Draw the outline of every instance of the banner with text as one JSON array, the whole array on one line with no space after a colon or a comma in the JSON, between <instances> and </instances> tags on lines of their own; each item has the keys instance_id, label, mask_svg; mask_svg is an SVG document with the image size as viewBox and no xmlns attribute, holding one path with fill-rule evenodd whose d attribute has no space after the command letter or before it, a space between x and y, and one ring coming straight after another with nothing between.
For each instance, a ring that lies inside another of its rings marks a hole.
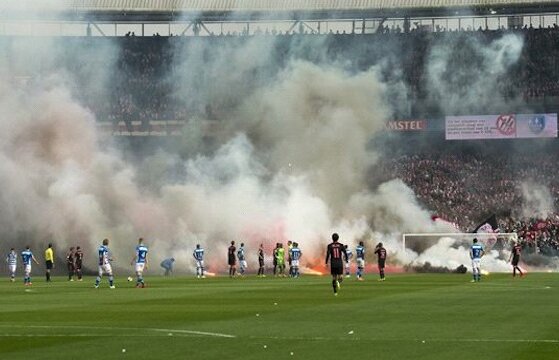
<instances>
[{"instance_id":1,"label":"banner with text","mask_svg":"<svg viewBox=\"0 0 559 360\"><path fill-rule=\"evenodd\" d=\"M452 116L445 117L445 134L447 140L495 139L524 138L553 138L557 137L557 114L503 114L499 115Z\"/></svg>"}]
</instances>

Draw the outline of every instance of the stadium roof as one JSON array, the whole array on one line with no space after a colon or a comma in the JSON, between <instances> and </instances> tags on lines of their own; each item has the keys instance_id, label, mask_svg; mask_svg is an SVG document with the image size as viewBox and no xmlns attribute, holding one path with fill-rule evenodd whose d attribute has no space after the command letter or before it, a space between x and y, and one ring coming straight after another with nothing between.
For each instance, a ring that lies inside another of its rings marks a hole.
<instances>
[{"instance_id":1,"label":"stadium roof","mask_svg":"<svg viewBox=\"0 0 559 360\"><path fill-rule=\"evenodd\" d=\"M190 19L211 20L242 19L295 19L354 18L396 16L442 16L499 14L506 15L522 13L534 13L557 12L559 8L559 2L547 0L1 0L0 5L0 17L7 19L47 19L51 18L75 20L110 21L172 21Z\"/></svg>"}]
</instances>

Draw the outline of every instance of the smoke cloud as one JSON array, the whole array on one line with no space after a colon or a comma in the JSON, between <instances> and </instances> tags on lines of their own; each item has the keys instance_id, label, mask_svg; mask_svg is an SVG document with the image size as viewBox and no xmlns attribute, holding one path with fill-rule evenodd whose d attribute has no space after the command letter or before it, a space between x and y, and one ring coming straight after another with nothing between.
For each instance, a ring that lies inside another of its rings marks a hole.
<instances>
[{"instance_id":1,"label":"smoke cloud","mask_svg":"<svg viewBox=\"0 0 559 360\"><path fill-rule=\"evenodd\" d=\"M508 34L490 41L485 41L469 33L462 34L448 34L446 40L437 43L431 50L427 58L426 71L430 100L439 106L447 114L472 114L482 108L487 114L491 113L510 110L515 103L521 103L519 99L510 98L503 79L508 77L520 57L524 42L522 36L515 34Z\"/></svg>"},{"instance_id":2,"label":"smoke cloud","mask_svg":"<svg viewBox=\"0 0 559 360\"><path fill-rule=\"evenodd\" d=\"M523 218L531 218L535 217L540 218L547 218L554 210L553 198L549 189L547 186L538 184L533 182L523 182L520 187L523 199L521 214Z\"/></svg>"},{"instance_id":3,"label":"smoke cloud","mask_svg":"<svg viewBox=\"0 0 559 360\"><path fill-rule=\"evenodd\" d=\"M25 246L29 242L37 253L51 240L59 252L76 243L85 248L87 266L95 268L95 249L104 237L109 237L119 271L128 271L137 237L145 237L156 274L158 261L173 256L180 271L192 271L192 251L198 242L205 248L210 271L225 272L228 242L246 243L249 265L255 268L258 244L264 243L269 254L275 242L298 241L304 252L303 264L320 264L330 234L335 231L352 247L362 239L371 250L376 241L384 241L391 257L401 264L428 262L434 265L454 267L467 261L467 249L453 248L444 239L421 254L401 249L401 232L456 232L450 224L431 221L429 212L421 207L411 189L396 178L370 190L366 173L382 154L367 149L371 138L382 133L392 111L385 98L392 88L382 82L376 67L361 71L348 71L345 63L322 54L313 54L315 62L306 61L305 45L298 41L286 57L279 56L272 40L257 38L250 40L231 39L193 40L174 48L174 63L167 79L174 87L174 102L192 111L192 119L176 149L162 149L150 154L137 153L138 161L130 160L111 142L99 137L88 100L108 98L119 49L115 44L90 43L73 66L59 60L66 54L75 54L77 48L59 44L43 51L44 62L23 61L38 58L32 46L20 47L17 43L3 54L0 70L0 123L5 130L0 135L0 178L4 187L0 199L0 232L4 248ZM518 41L512 38L490 48L505 66L513 61ZM218 122L219 129L211 146L202 144L201 135L209 117ZM11 75L15 66L32 80L26 85ZM92 69L81 73L87 81L74 77L75 67L88 63ZM94 60L109 59L109 67Z\"/></svg>"}]
</instances>

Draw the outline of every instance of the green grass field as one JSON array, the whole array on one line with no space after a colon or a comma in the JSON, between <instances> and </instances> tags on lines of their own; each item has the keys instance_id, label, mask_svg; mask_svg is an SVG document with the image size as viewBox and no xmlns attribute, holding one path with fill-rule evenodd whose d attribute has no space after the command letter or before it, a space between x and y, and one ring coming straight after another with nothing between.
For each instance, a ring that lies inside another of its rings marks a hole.
<instances>
[{"instance_id":1,"label":"green grass field","mask_svg":"<svg viewBox=\"0 0 559 360\"><path fill-rule=\"evenodd\" d=\"M105 279L100 289L93 289L93 277L86 278L84 282L68 282L58 276L48 285L37 275L30 290L20 282L3 281L0 285L0 359L238 359L469 359L559 359L559 293L558 274L534 274L522 279L512 279L510 275L493 274L472 285L469 275L437 274L389 275L387 282L379 283L372 274L363 283L348 278L343 283L338 297L333 296L329 278L309 276L298 279L249 277L232 279L222 277L199 280L191 277L146 277L148 288L137 289L123 278L117 278L117 289L109 290Z\"/></svg>"}]
</instances>

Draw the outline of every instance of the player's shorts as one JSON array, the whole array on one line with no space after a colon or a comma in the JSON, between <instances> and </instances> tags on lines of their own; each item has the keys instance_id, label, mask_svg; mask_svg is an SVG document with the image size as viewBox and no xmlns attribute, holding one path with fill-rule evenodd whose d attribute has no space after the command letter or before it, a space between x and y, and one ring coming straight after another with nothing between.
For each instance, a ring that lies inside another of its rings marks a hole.
<instances>
[{"instance_id":1,"label":"player's shorts","mask_svg":"<svg viewBox=\"0 0 559 360\"><path fill-rule=\"evenodd\" d=\"M363 258L359 258L356 260L357 266L357 267L362 269L363 268L365 267L365 260Z\"/></svg>"},{"instance_id":2,"label":"player's shorts","mask_svg":"<svg viewBox=\"0 0 559 360\"><path fill-rule=\"evenodd\" d=\"M350 262L349 261L344 264L344 265L346 269L349 269L350 267Z\"/></svg>"},{"instance_id":3,"label":"player's shorts","mask_svg":"<svg viewBox=\"0 0 559 360\"><path fill-rule=\"evenodd\" d=\"M112 276L112 269L111 264L102 264L104 265L99 265L98 269L99 273L99 276L102 276L103 274L104 273L110 276Z\"/></svg>"},{"instance_id":4,"label":"player's shorts","mask_svg":"<svg viewBox=\"0 0 559 360\"><path fill-rule=\"evenodd\" d=\"M140 273L142 273L143 272L145 267L145 263L136 263L135 266L135 272Z\"/></svg>"},{"instance_id":5,"label":"player's shorts","mask_svg":"<svg viewBox=\"0 0 559 360\"><path fill-rule=\"evenodd\" d=\"M76 270L81 270L82 266L82 262L76 262L75 267Z\"/></svg>"},{"instance_id":6,"label":"player's shorts","mask_svg":"<svg viewBox=\"0 0 559 360\"><path fill-rule=\"evenodd\" d=\"M47 260L46 263L46 269L48 269L49 270L53 268L53 262L51 260Z\"/></svg>"},{"instance_id":7,"label":"player's shorts","mask_svg":"<svg viewBox=\"0 0 559 360\"><path fill-rule=\"evenodd\" d=\"M69 271L74 271L75 267L73 263L67 263L68 272Z\"/></svg>"},{"instance_id":8,"label":"player's shorts","mask_svg":"<svg viewBox=\"0 0 559 360\"><path fill-rule=\"evenodd\" d=\"M292 260L292 264L290 264L294 267L299 267L299 260Z\"/></svg>"},{"instance_id":9,"label":"player's shorts","mask_svg":"<svg viewBox=\"0 0 559 360\"><path fill-rule=\"evenodd\" d=\"M16 265L9 265L8 268L10 273L15 273L16 271Z\"/></svg>"},{"instance_id":10,"label":"player's shorts","mask_svg":"<svg viewBox=\"0 0 559 360\"><path fill-rule=\"evenodd\" d=\"M380 269L384 269L385 267L385 261L383 258L382 260L378 260L378 268Z\"/></svg>"},{"instance_id":11,"label":"player's shorts","mask_svg":"<svg viewBox=\"0 0 559 360\"><path fill-rule=\"evenodd\" d=\"M477 258L473 259L472 260L472 268L476 269L475 268L479 269L481 266L481 259Z\"/></svg>"},{"instance_id":12,"label":"player's shorts","mask_svg":"<svg viewBox=\"0 0 559 360\"><path fill-rule=\"evenodd\" d=\"M195 261L196 263L196 268L203 268L204 266L204 261L202 260L197 260Z\"/></svg>"},{"instance_id":13,"label":"player's shorts","mask_svg":"<svg viewBox=\"0 0 559 360\"><path fill-rule=\"evenodd\" d=\"M32 268L30 264L28 265L24 265L24 272L27 276L28 275L32 272L31 271Z\"/></svg>"},{"instance_id":14,"label":"player's shorts","mask_svg":"<svg viewBox=\"0 0 559 360\"><path fill-rule=\"evenodd\" d=\"M521 257L513 257L511 263L513 266L517 266L519 262L520 258Z\"/></svg>"},{"instance_id":15,"label":"player's shorts","mask_svg":"<svg viewBox=\"0 0 559 360\"><path fill-rule=\"evenodd\" d=\"M236 265L236 258L233 256L229 256L228 259L228 265L232 266Z\"/></svg>"},{"instance_id":16,"label":"player's shorts","mask_svg":"<svg viewBox=\"0 0 559 360\"><path fill-rule=\"evenodd\" d=\"M331 275L343 275L344 271L343 270L343 264L341 263L339 264L331 264Z\"/></svg>"},{"instance_id":17,"label":"player's shorts","mask_svg":"<svg viewBox=\"0 0 559 360\"><path fill-rule=\"evenodd\" d=\"M245 260L240 260L239 262L241 267L243 268L247 268L247 261Z\"/></svg>"},{"instance_id":18,"label":"player's shorts","mask_svg":"<svg viewBox=\"0 0 559 360\"><path fill-rule=\"evenodd\" d=\"M260 259L259 260L259 267L264 267L264 260Z\"/></svg>"}]
</instances>

